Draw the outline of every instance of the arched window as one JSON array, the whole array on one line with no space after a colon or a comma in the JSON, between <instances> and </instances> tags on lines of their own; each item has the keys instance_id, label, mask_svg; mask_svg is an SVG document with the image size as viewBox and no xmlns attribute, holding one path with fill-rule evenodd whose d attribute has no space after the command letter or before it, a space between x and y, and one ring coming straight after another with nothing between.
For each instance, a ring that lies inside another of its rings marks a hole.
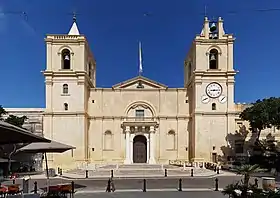
<instances>
[{"instance_id":1,"label":"arched window","mask_svg":"<svg viewBox=\"0 0 280 198\"><path fill-rule=\"evenodd\" d=\"M68 103L64 103L64 110L67 111L68 109Z\"/></svg>"},{"instance_id":2,"label":"arched window","mask_svg":"<svg viewBox=\"0 0 280 198\"><path fill-rule=\"evenodd\" d=\"M216 110L216 103L212 103L212 110Z\"/></svg>"},{"instance_id":3,"label":"arched window","mask_svg":"<svg viewBox=\"0 0 280 198\"><path fill-rule=\"evenodd\" d=\"M68 89L68 84L63 84L63 94L68 94L69 90Z\"/></svg>"},{"instance_id":4,"label":"arched window","mask_svg":"<svg viewBox=\"0 0 280 198\"><path fill-rule=\"evenodd\" d=\"M113 135L111 131L110 130L106 130L108 131L105 131L104 136L104 150L113 150Z\"/></svg>"},{"instance_id":5,"label":"arched window","mask_svg":"<svg viewBox=\"0 0 280 198\"><path fill-rule=\"evenodd\" d=\"M209 69L218 69L218 50L216 49L211 49L209 55Z\"/></svg>"},{"instance_id":6,"label":"arched window","mask_svg":"<svg viewBox=\"0 0 280 198\"><path fill-rule=\"evenodd\" d=\"M175 150L176 146L176 140L175 135L176 135L174 130L170 130L169 132L168 130L167 137L167 150Z\"/></svg>"},{"instance_id":7,"label":"arched window","mask_svg":"<svg viewBox=\"0 0 280 198\"><path fill-rule=\"evenodd\" d=\"M70 62L71 64L71 60L70 51L67 49L63 49L61 55L61 62L62 66L61 64L62 69L70 69L71 67Z\"/></svg>"}]
</instances>

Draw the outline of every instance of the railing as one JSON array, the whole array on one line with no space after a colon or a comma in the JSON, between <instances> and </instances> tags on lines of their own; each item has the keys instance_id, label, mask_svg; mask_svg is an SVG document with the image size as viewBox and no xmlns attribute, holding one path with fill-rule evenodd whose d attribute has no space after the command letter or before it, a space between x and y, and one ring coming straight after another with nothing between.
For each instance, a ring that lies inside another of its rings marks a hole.
<instances>
[{"instance_id":1,"label":"railing","mask_svg":"<svg viewBox=\"0 0 280 198\"><path fill-rule=\"evenodd\" d=\"M79 35L48 35L47 37L48 39L52 39L67 40L72 40L83 39L86 37Z\"/></svg>"},{"instance_id":2,"label":"railing","mask_svg":"<svg viewBox=\"0 0 280 198\"><path fill-rule=\"evenodd\" d=\"M169 160L169 164L171 165L180 166L184 167L182 166L191 167L204 167L206 163L207 164L210 166L219 166L219 164L218 163L210 162L191 162L184 160Z\"/></svg>"},{"instance_id":3,"label":"railing","mask_svg":"<svg viewBox=\"0 0 280 198\"><path fill-rule=\"evenodd\" d=\"M155 121L155 118L153 117L128 117L124 118L124 121L133 122L133 121L140 122L144 122Z\"/></svg>"}]
</instances>

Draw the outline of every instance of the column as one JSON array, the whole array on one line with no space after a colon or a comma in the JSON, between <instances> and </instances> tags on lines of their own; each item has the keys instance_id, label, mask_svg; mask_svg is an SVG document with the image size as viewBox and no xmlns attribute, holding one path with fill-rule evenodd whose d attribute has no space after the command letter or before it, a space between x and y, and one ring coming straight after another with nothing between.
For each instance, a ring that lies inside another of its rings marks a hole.
<instances>
[{"instance_id":1,"label":"column","mask_svg":"<svg viewBox=\"0 0 280 198\"><path fill-rule=\"evenodd\" d=\"M125 131L125 140L126 144L125 149L125 159L124 164L131 164L130 153L130 127L128 126L126 126Z\"/></svg>"},{"instance_id":2,"label":"column","mask_svg":"<svg viewBox=\"0 0 280 198\"><path fill-rule=\"evenodd\" d=\"M150 153L149 164L156 164L155 157L155 148L156 150L155 145L155 130L154 126L151 126L150 129Z\"/></svg>"},{"instance_id":3,"label":"column","mask_svg":"<svg viewBox=\"0 0 280 198\"><path fill-rule=\"evenodd\" d=\"M149 163L150 155L150 140L148 135L146 136L147 142L147 163Z\"/></svg>"},{"instance_id":4,"label":"column","mask_svg":"<svg viewBox=\"0 0 280 198\"><path fill-rule=\"evenodd\" d=\"M134 163L133 160L133 142L135 135L136 134L130 134L130 163L133 164Z\"/></svg>"}]
</instances>

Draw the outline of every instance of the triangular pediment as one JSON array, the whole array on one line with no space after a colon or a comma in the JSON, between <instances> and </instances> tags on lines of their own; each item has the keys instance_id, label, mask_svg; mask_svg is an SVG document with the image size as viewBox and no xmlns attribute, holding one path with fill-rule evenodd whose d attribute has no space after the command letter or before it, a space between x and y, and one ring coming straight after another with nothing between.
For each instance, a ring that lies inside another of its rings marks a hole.
<instances>
[{"instance_id":1,"label":"triangular pediment","mask_svg":"<svg viewBox=\"0 0 280 198\"><path fill-rule=\"evenodd\" d=\"M115 89L136 89L140 88L143 89L166 89L167 87L166 85L162 84L147 78L142 76L139 76L135 77L117 84L112 87Z\"/></svg>"}]
</instances>

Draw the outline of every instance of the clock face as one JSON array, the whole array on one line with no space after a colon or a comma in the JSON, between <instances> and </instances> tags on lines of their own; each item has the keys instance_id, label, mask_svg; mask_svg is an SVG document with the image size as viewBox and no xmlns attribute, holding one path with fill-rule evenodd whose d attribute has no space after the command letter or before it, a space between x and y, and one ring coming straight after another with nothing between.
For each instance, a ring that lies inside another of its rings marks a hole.
<instances>
[{"instance_id":1,"label":"clock face","mask_svg":"<svg viewBox=\"0 0 280 198\"><path fill-rule=\"evenodd\" d=\"M227 97L223 95L222 94L219 98L220 103L222 103L222 104L226 102L227 101Z\"/></svg>"},{"instance_id":2,"label":"clock face","mask_svg":"<svg viewBox=\"0 0 280 198\"><path fill-rule=\"evenodd\" d=\"M206 88L206 93L209 97L214 98L219 98L217 97L221 96L222 92L222 86L219 84L214 82L209 84L208 84Z\"/></svg>"},{"instance_id":3,"label":"clock face","mask_svg":"<svg viewBox=\"0 0 280 198\"><path fill-rule=\"evenodd\" d=\"M201 98L202 103L207 104L210 100L209 96L205 95L204 94Z\"/></svg>"}]
</instances>

